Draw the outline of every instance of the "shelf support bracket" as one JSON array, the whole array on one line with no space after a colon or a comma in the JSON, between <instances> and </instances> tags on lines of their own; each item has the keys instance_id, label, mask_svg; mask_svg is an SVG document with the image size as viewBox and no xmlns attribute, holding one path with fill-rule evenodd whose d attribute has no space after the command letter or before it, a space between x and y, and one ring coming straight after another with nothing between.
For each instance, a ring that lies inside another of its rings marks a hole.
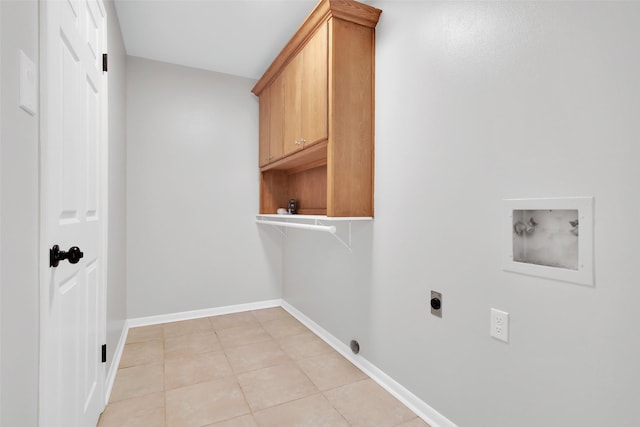
<instances>
[{"instance_id":1,"label":"shelf support bracket","mask_svg":"<svg viewBox=\"0 0 640 427\"><path fill-rule=\"evenodd\" d=\"M287 229L283 230L282 231L281 227L276 226L278 225L268 224L270 225L272 229L274 229L279 232L282 236L286 238L287 235L286 230Z\"/></svg>"},{"instance_id":2,"label":"shelf support bracket","mask_svg":"<svg viewBox=\"0 0 640 427\"><path fill-rule=\"evenodd\" d=\"M348 223L348 243L343 240L338 234L337 232L331 234L344 246L348 249L351 254L352 252L352 246L351 248L352 243L351 224L352 224L350 220ZM316 224L323 225L321 220L316 219L315 222Z\"/></svg>"}]
</instances>

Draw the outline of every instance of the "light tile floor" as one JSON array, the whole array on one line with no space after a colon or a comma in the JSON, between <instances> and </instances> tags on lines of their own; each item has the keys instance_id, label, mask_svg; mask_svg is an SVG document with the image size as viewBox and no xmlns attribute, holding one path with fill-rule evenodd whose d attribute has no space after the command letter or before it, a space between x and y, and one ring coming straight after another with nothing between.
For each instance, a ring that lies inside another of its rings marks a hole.
<instances>
[{"instance_id":1,"label":"light tile floor","mask_svg":"<svg viewBox=\"0 0 640 427\"><path fill-rule=\"evenodd\" d=\"M298 426L320 427L363 426L386 427L423 427L428 425L280 307L130 329L109 403L99 421L98 427L244 427L267 426L279 427Z\"/></svg>"}]
</instances>

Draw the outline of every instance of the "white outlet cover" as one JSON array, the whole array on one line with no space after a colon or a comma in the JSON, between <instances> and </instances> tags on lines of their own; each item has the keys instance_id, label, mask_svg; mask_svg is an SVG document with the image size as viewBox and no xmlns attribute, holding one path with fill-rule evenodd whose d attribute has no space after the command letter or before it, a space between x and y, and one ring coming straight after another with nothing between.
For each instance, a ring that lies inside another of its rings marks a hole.
<instances>
[{"instance_id":1,"label":"white outlet cover","mask_svg":"<svg viewBox=\"0 0 640 427\"><path fill-rule=\"evenodd\" d=\"M21 50L18 51L19 59L19 107L31 115L35 115L37 110L37 71L34 62Z\"/></svg>"},{"instance_id":2,"label":"white outlet cover","mask_svg":"<svg viewBox=\"0 0 640 427\"><path fill-rule=\"evenodd\" d=\"M509 313L499 310L491 308L490 329L490 335L495 338L505 342L509 342Z\"/></svg>"}]
</instances>

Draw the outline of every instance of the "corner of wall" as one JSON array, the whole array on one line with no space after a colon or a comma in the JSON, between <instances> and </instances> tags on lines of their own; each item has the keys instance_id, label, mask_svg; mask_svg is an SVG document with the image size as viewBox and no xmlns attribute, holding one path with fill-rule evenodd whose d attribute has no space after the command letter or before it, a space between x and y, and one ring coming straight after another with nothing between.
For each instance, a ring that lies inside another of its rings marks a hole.
<instances>
[{"instance_id":1,"label":"corner of wall","mask_svg":"<svg viewBox=\"0 0 640 427\"><path fill-rule=\"evenodd\" d=\"M118 364L114 359L117 355L117 347L123 333L126 329L127 309L126 242L126 78L127 56L116 8L113 0L104 0L107 13L107 37L109 60L108 83L108 148L108 208L108 266L106 290L107 302L106 320L107 328L106 335L107 353L107 367L110 373L113 366Z\"/></svg>"}]
</instances>

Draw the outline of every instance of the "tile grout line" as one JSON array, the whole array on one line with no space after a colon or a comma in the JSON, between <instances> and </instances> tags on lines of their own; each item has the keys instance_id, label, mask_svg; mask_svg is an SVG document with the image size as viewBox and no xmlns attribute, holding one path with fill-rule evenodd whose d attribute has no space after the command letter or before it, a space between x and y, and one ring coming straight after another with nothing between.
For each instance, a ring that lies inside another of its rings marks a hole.
<instances>
[{"instance_id":1,"label":"tile grout line","mask_svg":"<svg viewBox=\"0 0 640 427\"><path fill-rule=\"evenodd\" d=\"M332 409L350 426L352 425L343 414L325 394L332 390L352 384L372 379L369 375L345 357L346 361L364 374L364 378L322 390L301 367L300 362L308 359L330 355L334 353L344 358L335 348L331 348L327 351L294 359L285 349L281 340L294 337L310 334L326 343L322 338L296 318L290 313L286 313L298 324L305 326L303 331L277 337L263 327L265 323L286 319L288 317L276 318L262 321L251 310L250 315L270 337L269 341L274 342L278 350L287 357L287 361L278 363L244 372L236 372L233 368L228 354L229 350L251 345L256 343L251 343L228 348L222 345L212 318L217 316L208 316L208 325L219 345L225 360L230 369L230 374L240 389L244 403L248 409L249 413L240 415L227 419L213 422L217 423L243 417L249 414L255 422L255 413L274 408L314 396L320 395L327 401ZM254 411L249 403L246 393L239 380L238 376L245 373L280 365L286 364L293 365L315 388L316 392ZM168 417L166 363L166 324L175 322L166 322L162 325L162 352L161 356L163 379L164 427L168 427L169 422ZM198 331L177 335L196 335ZM141 366L154 363L152 361L141 364L132 366ZM195 354L208 353L217 353L217 351L198 352ZM414 411L415 420L420 418ZM155 339L148 339L143 342L151 342ZM189 384L181 387L187 387L194 384ZM400 421L395 427L404 422ZM120 365L116 371L120 372ZM230 329L232 327L220 329ZM133 398L143 396L134 396Z\"/></svg>"},{"instance_id":2,"label":"tile grout line","mask_svg":"<svg viewBox=\"0 0 640 427\"><path fill-rule=\"evenodd\" d=\"M249 415L255 420L253 412L251 406L250 406L244 390L238 379L237 374L233 369L233 368L227 354L227 350L220 341L220 345L225 358L230 368L232 376L234 377L235 382L238 386L242 394L244 402L249 410ZM211 323L217 338L217 331L212 320ZM230 420L241 417L247 414L244 414L237 417L232 418L228 419ZM256 317L251 313L252 317ZM222 421L228 421L227 419Z\"/></svg>"},{"instance_id":3,"label":"tile grout line","mask_svg":"<svg viewBox=\"0 0 640 427\"><path fill-rule=\"evenodd\" d=\"M163 410L164 414L164 427L168 427L168 413L167 409L168 405L167 398L166 372L166 345L165 328L163 323L162 327L162 331L163 353L162 352L163 360L163 382L164 386L163 392L164 406Z\"/></svg>"},{"instance_id":4,"label":"tile grout line","mask_svg":"<svg viewBox=\"0 0 640 427\"><path fill-rule=\"evenodd\" d=\"M280 350L281 350L310 383L316 388L317 392L306 396L304 396L274 405L266 408L262 408L259 412L274 408L314 396L321 396L340 417L349 426L353 425L345 418L345 415L326 397L325 392L346 385L370 379L368 375L363 379L331 388L323 391L302 368L299 363L300 360L306 360L311 358L325 356L325 355L335 353L339 355L340 354L333 349L323 354L303 357L299 360L293 358L286 352L278 338L285 338L303 335L310 333L320 339L316 334L305 326L297 319L289 314L294 321L304 327L305 331L289 335L285 335L278 337L273 336L269 331L267 331ZM282 319L273 319L260 323L264 326L265 323L277 321ZM355 367L351 362L347 360L349 364ZM255 420L255 413L252 411L254 418ZM255 370L265 369L264 368L258 368ZM287 319L289 317L283 317L283 319Z\"/></svg>"}]
</instances>

